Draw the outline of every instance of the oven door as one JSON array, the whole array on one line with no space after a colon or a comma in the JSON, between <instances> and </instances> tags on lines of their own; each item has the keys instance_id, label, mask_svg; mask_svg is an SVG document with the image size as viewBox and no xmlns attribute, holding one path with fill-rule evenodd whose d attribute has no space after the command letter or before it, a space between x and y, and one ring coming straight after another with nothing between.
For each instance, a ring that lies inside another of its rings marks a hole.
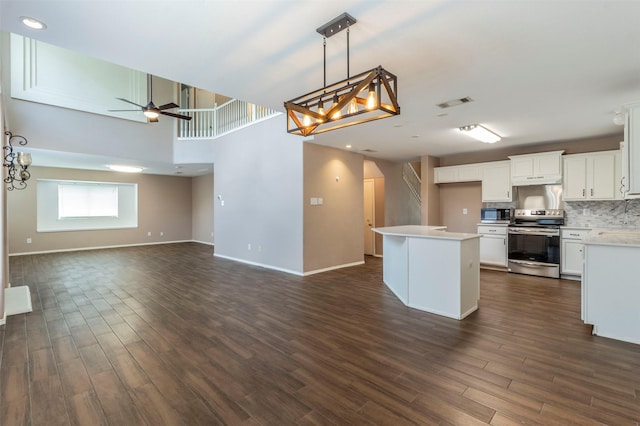
<instances>
[{"instance_id":1,"label":"oven door","mask_svg":"<svg viewBox=\"0 0 640 426\"><path fill-rule=\"evenodd\" d=\"M546 228L522 228L514 227L508 229L508 252L509 270L513 272L558 278L559 276L560 252L560 241L559 230Z\"/></svg>"}]
</instances>

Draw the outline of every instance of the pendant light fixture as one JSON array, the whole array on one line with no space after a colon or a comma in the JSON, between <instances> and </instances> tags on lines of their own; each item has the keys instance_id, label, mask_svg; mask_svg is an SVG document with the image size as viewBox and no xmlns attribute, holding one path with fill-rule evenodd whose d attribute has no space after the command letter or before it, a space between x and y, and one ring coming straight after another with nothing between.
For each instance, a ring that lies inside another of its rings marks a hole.
<instances>
[{"instance_id":1,"label":"pendant light fixture","mask_svg":"<svg viewBox=\"0 0 640 426\"><path fill-rule=\"evenodd\" d=\"M344 13L326 24L315 30L323 36L324 62L324 83L322 88L283 103L287 113L287 132L300 135L307 136L393 116L401 114L397 99L397 77L385 70L382 66L351 76L349 66L349 41L350 27L357 22L350 14ZM347 78L329 85L326 84L326 39L346 29L347 38ZM329 109L325 109L325 105L330 105Z\"/></svg>"}]
</instances>

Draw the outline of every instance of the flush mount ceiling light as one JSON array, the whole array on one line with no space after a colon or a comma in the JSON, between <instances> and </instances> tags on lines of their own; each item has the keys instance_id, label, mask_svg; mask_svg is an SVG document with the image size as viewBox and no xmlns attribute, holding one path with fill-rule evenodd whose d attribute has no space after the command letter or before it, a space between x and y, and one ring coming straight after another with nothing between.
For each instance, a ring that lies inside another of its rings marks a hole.
<instances>
[{"instance_id":1,"label":"flush mount ceiling light","mask_svg":"<svg viewBox=\"0 0 640 426\"><path fill-rule=\"evenodd\" d=\"M37 30L43 30L47 28L47 26L41 21L34 18L29 17L25 16L20 16L20 20L23 24L29 28Z\"/></svg>"},{"instance_id":2,"label":"flush mount ceiling light","mask_svg":"<svg viewBox=\"0 0 640 426\"><path fill-rule=\"evenodd\" d=\"M397 101L397 77L380 66L350 77L349 62L349 38L350 26L356 23L356 19L345 12L326 24L315 30L323 36L324 62L324 83L322 88L283 103L287 113L287 132L298 135L307 136L393 116L400 114L400 108ZM326 83L326 39L345 29L347 30L347 79L328 85Z\"/></svg>"},{"instance_id":3,"label":"flush mount ceiling light","mask_svg":"<svg viewBox=\"0 0 640 426\"><path fill-rule=\"evenodd\" d=\"M488 129L484 127L479 124L473 124L460 127L459 131L484 143L493 143L497 142L501 140L501 136Z\"/></svg>"},{"instance_id":4,"label":"flush mount ceiling light","mask_svg":"<svg viewBox=\"0 0 640 426\"><path fill-rule=\"evenodd\" d=\"M114 171L128 173L139 173L144 169L141 167L131 166L117 165L107 165L108 168Z\"/></svg>"}]
</instances>

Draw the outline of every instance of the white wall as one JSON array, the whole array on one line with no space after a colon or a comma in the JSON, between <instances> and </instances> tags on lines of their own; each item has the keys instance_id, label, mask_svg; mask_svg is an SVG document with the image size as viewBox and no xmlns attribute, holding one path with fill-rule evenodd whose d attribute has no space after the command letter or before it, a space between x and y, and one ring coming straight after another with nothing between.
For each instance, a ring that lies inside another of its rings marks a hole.
<instances>
[{"instance_id":1,"label":"white wall","mask_svg":"<svg viewBox=\"0 0 640 426\"><path fill-rule=\"evenodd\" d=\"M303 273L303 145L302 138L287 134L285 119L283 115L253 125L215 140L213 144L213 157L215 170L214 193L214 231L215 255L234 259L295 273Z\"/></svg>"}]
</instances>

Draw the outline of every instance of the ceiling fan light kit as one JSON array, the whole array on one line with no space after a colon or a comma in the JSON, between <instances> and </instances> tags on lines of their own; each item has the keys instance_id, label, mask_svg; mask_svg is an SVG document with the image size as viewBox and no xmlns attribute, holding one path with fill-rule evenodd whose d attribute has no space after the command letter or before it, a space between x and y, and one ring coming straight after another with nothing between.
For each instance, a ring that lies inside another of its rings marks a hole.
<instances>
[{"instance_id":1,"label":"ceiling fan light kit","mask_svg":"<svg viewBox=\"0 0 640 426\"><path fill-rule=\"evenodd\" d=\"M157 107L153 102L153 97L152 74L147 74L147 82L149 90L149 101L147 105L143 106L123 98L115 98L117 99L136 106L140 109L126 110L108 110L114 112L142 111L151 123L158 122L159 115L164 115L189 121L193 118L190 116L178 114L166 111L167 109L179 108L179 105L172 102Z\"/></svg>"},{"instance_id":2,"label":"ceiling fan light kit","mask_svg":"<svg viewBox=\"0 0 640 426\"><path fill-rule=\"evenodd\" d=\"M283 103L287 113L287 133L308 136L393 116L401 114L397 99L397 77L380 66L350 77L349 64L349 29L357 20L345 12L316 30L323 36L324 56L324 84L322 88ZM329 85L326 84L326 38L333 36L344 29L347 29L347 78Z\"/></svg>"},{"instance_id":3,"label":"ceiling fan light kit","mask_svg":"<svg viewBox=\"0 0 640 426\"><path fill-rule=\"evenodd\" d=\"M463 126L458 129L461 133L465 134L475 139L485 143L495 143L501 140L501 136L492 131L485 127L479 124L473 124L469 125Z\"/></svg>"}]
</instances>

